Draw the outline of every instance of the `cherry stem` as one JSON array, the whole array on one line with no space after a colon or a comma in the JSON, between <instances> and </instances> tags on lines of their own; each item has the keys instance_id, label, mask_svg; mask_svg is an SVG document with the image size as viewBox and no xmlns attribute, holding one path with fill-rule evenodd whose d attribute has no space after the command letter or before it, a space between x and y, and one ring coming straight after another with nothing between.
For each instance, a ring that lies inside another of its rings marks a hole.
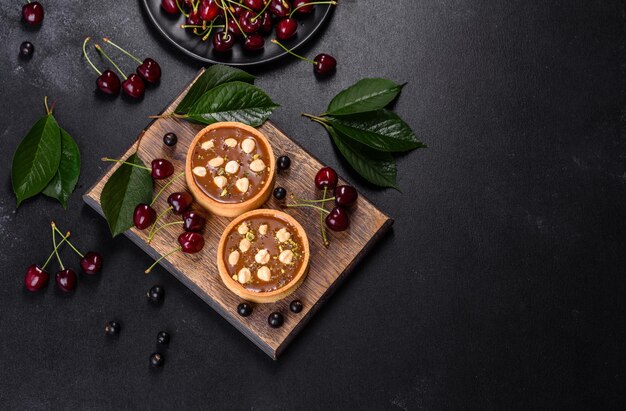
<instances>
[{"instance_id":1,"label":"cherry stem","mask_svg":"<svg viewBox=\"0 0 626 411\"><path fill-rule=\"evenodd\" d=\"M275 39L272 39L271 42L277 45L287 52L288 53L304 61L306 61L312 64L317 65L317 62L297 54L292 51Z\"/></svg>"},{"instance_id":2,"label":"cherry stem","mask_svg":"<svg viewBox=\"0 0 626 411\"><path fill-rule=\"evenodd\" d=\"M67 244L71 247L74 252L82 258L85 256L68 240L66 240ZM63 236L63 234L54 223L52 223L53 227L53 228L59 235Z\"/></svg>"},{"instance_id":3,"label":"cherry stem","mask_svg":"<svg viewBox=\"0 0 626 411\"><path fill-rule=\"evenodd\" d=\"M329 243L327 239L326 233L324 225L324 214L321 210L320 213L320 227L323 243L325 247L328 247ZM324 187L322 202L322 203L321 207L323 211L328 211L323 208L326 200L327 188L328 187Z\"/></svg>"},{"instance_id":4,"label":"cherry stem","mask_svg":"<svg viewBox=\"0 0 626 411\"><path fill-rule=\"evenodd\" d=\"M65 270L65 268L58 253L58 248L56 240L56 234L55 227L53 224L52 229L52 237L54 249L54 253L55 253L60 266L62 270Z\"/></svg>"},{"instance_id":5,"label":"cherry stem","mask_svg":"<svg viewBox=\"0 0 626 411\"><path fill-rule=\"evenodd\" d=\"M228 9L228 12L244 37L245 38L249 37L247 35L243 30L240 25L237 18L234 15L230 9Z\"/></svg>"},{"instance_id":6,"label":"cherry stem","mask_svg":"<svg viewBox=\"0 0 626 411\"><path fill-rule=\"evenodd\" d=\"M151 238L148 238L147 243L148 244L150 244L152 240L156 235L158 232L167 227L175 225L181 225L185 223L182 221L174 221L176 222L172 222L160 225L154 232Z\"/></svg>"},{"instance_id":7,"label":"cherry stem","mask_svg":"<svg viewBox=\"0 0 626 411\"><path fill-rule=\"evenodd\" d=\"M93 63L89 57L86 50L86 46L89 41L90 41L91 37L86 37L83 43L83 53L86 59L93 69L100 75L102 75L102 71L97 68Z\"/></svg>"},{"instance_id":8,"label":"cherry stem","mask_svg":"<svg viewBox=\"0 0 626 411\"><path fill-rule=\"evenodd\" d=\"M235 4L249 11L255 11L250 8L244 5L237 1L231 0L225 0L231 3Z\"/></svg>"},{"instance_id":9,"label":"cherry stem","mask_svg":"<svg viewBox=\"0 0 626 411\"><path fill-rule=\"evenodd\" d=\"M209 28L203 34L202 41L206 41L210 36L214 27L214 21L211 21ZM224 27L223 25L219 27Z\"/></svg>"},{"instance_id":10,"label":"cherry stem","mask_svg":"<svg viewBox=\"0 0 626 411\"><path fill-rule=\"evenodd\" d=\"M334 201L336 197L332 197L319 200L302 199L297 197L293 197L295 201L305 203L324 203L328 201Z\"/></svg>"},{"instance_id":11,"label":"cherry stem","mask_svg":"<svg viewBox=\"0 0 626 411\"><path fill-rule=\"evenodd\" d=\"M228 17L227 8L224 2L224 0L222 0L222 6L219 6L224 10L225 26L224 33L228 36L229 36L228 29L228 22L229 24Z\"/></svg>"},{"instance_id":12,"label":"cherry stem","mask_svg":"<svg viewBox=\"0 0 626 411\"><path fill-rule=\"evenodd\" d=\"M144 63L129 52L113 42L107 37L103 37L103 42L108 43L122 52L140 64Z\"/></svg>"},{"instance_id":13,"label":"cherry stem","mask_svg":"<svg viewBox=\"0 0 626 411\"><path fill-rule=\"evenodd\" d=\"M308 207L316 209L324 213L329 214L331 213L327 210L321 207L310 204L300 203L296 203L292 204L288 204L285 206L291 208L304 207Z\"/></svg>"},{"instance_id":14,"label":"cherry stem","mask_svg":"<svg viewBox=\"0 0 626 411\"><path fill-rule=\"evenodd\" d=\"M145 274L149 274L154 267L161 261L169 256L174 253L182 250L182 247L178 247L178 248L172 250L164 255L163 255L152 264L149 268L145 270Z\"/></svg>"},{"instance_id":15,"label":"cherry stem","mask_svg":"<svg viewBox=\"0 0 626 411\"><path fill-rule=\"evenodd\" d=\"M151 241L154 236L155 229L157 224L164 215L168 212L173 209L172 205L159 214L152 225L151 229L148 236L148 242Z\"/></svg>"},{"instance_id":16,"label":"cherry stem","mask_svg":"<svg viewBox=\"0 0 626 411\"><path fill-rule=\"evenodd\" d=\"M150 204L150 206L153 206L155 202L159 197L164 190L169 186L177 179L183 176L184 176L185 172L181 172L181 173L171 178L159 191Z\"/></svg>"},{"instance_id":17,"label":"cherry stem","mask_svg":"<svg viewBox=\"0 0 626 411\"><path fill-rule=\"evenodd\" d=\"M112 159L107 157L103 157L102 159L101 157L101 161L110 162L114 162L129 165L134 167L141 168L146 170L151 171L151 168L147 167L148 166L143 166L125 161L117 159Z\"/></svg>"},{"instance_id":18,"label":"cherry stem","mask_svg":"<svg viewBox=\"0 0 626 411\"><path fill-rule=\"evenodd\" d=\"M184 24L180 25L180 28L186 29L187 28L192 28L197 29L199 28L206 29L206 27L198 25L191 25ZM210 29L214 27L217 28L221 28L225 27L222 25L218 25L214 26L211 24L212 25L208 28ZM204 35L204 33L201 33L197 35Z\"/></svg>"},{"instance_id":19,"label":"cherry stem","mask_svg":"<svg viewBox=\"0 0 626 411\"><path fill-rule=\"evenodd\" d=\"M165 113L167 114L157 115L149 116L147 117L153 119L170 118L188 118L189 116L185 114L169 113Z\"/></svg>"},{"instance_id":20,"label":"cherry stem","mask_svg":"<svg viewBox=\"0 0 626 411\"><path fill-rule=\"evenodd\" d=\"M272 2L272 0L270 0L266 2L264 7L263 8L257 15L250 19L253 21L254 21L263 15L266 10Z\"/></svg>"},{"instance_id":21,"label":"cherry stem","mask_svg":"<svg viewBox=\"0 0 626 411\"><path fill-rule=\"evenodd\" d=\"M326 119L323 119L325 118L319 116L315 116L310 114L305 113L301 113L301 116L307 117L313 121L317 121L325 124L326 123Z\"/></svg>"},{"instance_id":22,"label":"cherry stem","mask_svg":"<svg viewBox=\"0 0 626 411\"><path fill-rule=\"evenodd\" d=\"M42 267L42 270L46 269L45 268L51 260L55 255L57 251L62 245L62 244L66 242L70 235L70 234L69 230L63 237L62 241L56 245L55 249L53 250L47 259ZM54 235L54 230L53 233Z\"/></svg>"},{"instance_id":23,"label":"cherry stem","mask_svg":"<svg viewBox=\"0 0 626 411\"><path fill-rule=\"evenodd\" d=\"M185 13L184 9L182 7L179 2L183 0L175 0L177 7L181 13L184 17L189 17L189 14Z\"/></svg>"},{"instance_id":24,"label":"cherry stem","mask_svg":"<svg viewBox=\"0 0 626 411\"><path fill-rule=\"evenodd\" d=\"M104 51L99 44L96 44L95 47L115 68L125 80L127 80L127 76L123 73L119 67Z\"/></svg>"},{"instance_id":25,"label":"cherry stem","mask_svg":"<svg viewBox=\"0 0 626 411\"><path fill-rule=\"evenodd\" d=\"M292 11L289 15L288 17L291 18L294 13L299 9L310 5L322 5L324 4L335 5L338 3L335 1L320 1L316 2L311 2L302 4L293 10Z\"/></svg>"}]
</instances>

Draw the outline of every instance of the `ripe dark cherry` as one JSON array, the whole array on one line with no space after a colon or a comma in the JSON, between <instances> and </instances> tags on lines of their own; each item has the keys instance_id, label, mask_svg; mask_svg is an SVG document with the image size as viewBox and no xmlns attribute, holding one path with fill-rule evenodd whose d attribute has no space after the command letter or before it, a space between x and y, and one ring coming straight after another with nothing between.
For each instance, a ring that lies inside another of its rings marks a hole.
<instances>
[{"instance_id":1,"label":"ripe dark cherry","mask_svg":"<svg viewBox=\"0 0 626 411\"><path fill-rule=\"evenodd\" d=\"M91 275L96 274L101 271L103 263L102 256L96 252L90 251L83 256L80 261L80 265L83 272Z\"/></svg>"},{"instance_id":2,"label":"ripe dark cherry","mask_svg":"<svg viewBox=\"0 0 626 411\"><path fill-rule=\"evenodd\" d=\"M192 211L186 211L183 216L183 227L185 231L198 232L202 231L205 225L206 220L203 216L196 212Z\"/></svg>"},{"instance_id":3,"label":"ripe dark cherry","mask_svg":"<svg viewBox=\"0 0 626 411\"><path fill-rule=\"evenodd\" d=\"M116 73L110 70L105 70L97 79L96 84L98 89L104 93L110 95L116 95L120 93L121 84L120 80Z\"/></svg>"},{"instance_id":4,"label":"ripe dark cherry","mask_svg":"<svg viewBox=\"0 0 626 411\"><path fill-rule=\"evenodd\" d=\"M214 50L221 52L225 52L229 51L233 47L235 38L233 35L221 31L215 34L212 40Z\"/></svg>"},{"instance_id":5,"label":"ripe dark cherry","mask_svg":"<svg viewBox=\"0 0 626 411\"><path fill-rule=\"evenodd\" d=\"M262 10L265 5L263 0L243 0L243 5L257 12Z\"/></svg>"},{"instance_id":6,"label":"ripe dark cherry","mask_svg":"<svg viewBox=\"0 0 626 411\"><path fill-rule=\"evenodd\" d=\"M243 302L244 303L240 303L237 307L237 312L240 316L245 317L247 317L252 314L253 309L251 305L249 303Z\"/></svg>"},{"instance_id":7,"label":"ripe dark cherry","mask_svg":"<svg viewBox=\"0 0 626 411\"><path fill-rule=\"evenodd\" d=\"M105 326L105 333L108 335L114 336L119 334L121 330L121 326L119 322L115 321L109 321Z\"/></svg>"},{"instance_id":8,"label":"ripe dark cherry","mask_svg":"<svg viewBox=\"0 0 626 411\"><path fill-rule=\"evenodd\" d=\"M298 25L296 20L292 18L285 18L280 20L276 26L276 37L280 40L286 40L291 38L295 35L297 31Z\"/></svg>"},{"instance_id":9,"label":"ripe dark cherry","mask_svg":"<svg viewBox=\"0 0 626 411\"><path fill-rule=\"evenodd\" d=\"M23 19L27 24L35 26L35 25L39 25L42 23L44 16L44 8L39 2L35 1L36 2L30 2L22 7L22 15Z\"/></svg>"},{"instance_id":10,"label":"ripe dark cherry","mask_svg":"<svg viewBox=\"0 0 626 411\"><path fill-rule=\"evenodd\" d=\"M330 229L334 231L343 231L349 228L350 222L349 215L345 208L341 207L336 207L331 210L330 214L327 215L325 219L326 226Z\"/></svg>"},{"instance_id":11,"label":"ripe dark cherry","mask_svg":"<svg viewBox=\"0 0 626 411\"><path fill-rule=\"evenodd\" d=\"M177 3L178 0L162 0L161 2L161 6L165 12L172 15L176 15L180 14L180 11L176 3Z\"/></svg>"},{"instance_id":12,"label":"ripe dark cherry","mask_svg":"<svg viewBox=\"0 0 626 411\"><path fill-rule=\"evenodd\" d=\"M243 46L245 50L252 51L257 51L263 49L265 45L265 39L259 34L254 33L248 36L244 41Z\"/></svg>"},{"instance_id":13,"label":"ripe dark cherry","mask_svg":"<svg viewBox=\"0 0 626 411\"><path fill-rule=\"evenodd\" d=\"M199 15L202 20L207 21L211 21L215 19L219 15L221 11L216 1L214 0L203 0L199 7Z\"/></svg>"},{"instance_id":14,"label":"ripe dark cherry","mask_svg":"<svg viewBox=\"0 0 626 411\"><path fill-rule=\"evenodd\" d=\"M233 20L229 20L228 27L228 33L235 37L236 38L238 38L242 36L242 32L241 30Z\"/></svg>"},{"instance_id":15,"label":"ripe dark cherry","mask_svg":"<svg viewBox=\"0 0 626 411\"><path fill-rule=\"evenodd\" d=\"M184 253L192 254L201 251L204 246L204 239L202 235L198 233L194 232L184 232L178 237L178 241Z\"/></svg>"},{"instance_id":16,"label":"ripe dark cherry","mask_svg":"<svg viewBox=\"0 0 626 411\"><path fill-rule=\"evenodd\" d=\"M141 65L137 67L136 72L144 81L152 84L158 82L161 77L161 69L158 63L154 60L150 58L146 58Z\"/></svg>"},{"instance_id":17,"label":"ripe dark cherry","mask_svg":"<svg viewBox=\"0 0 626 411\"><path fill-rule=\"evenodd\" d=\"M232 11L234 16L238 18L239 17L246 11L241 5L232 5Z\"/></svg>"},{"instance_id":18,"label":"ripe dark cherry","mask_svg":"<svg viewBox=\"0 0 626 411\"><path fill-rule=\"evenodd\" d=\"M173 132L169 132L165 134L163 138L163 141L165 145L171 147L175 146L177 142L177 138L176 134L172 133Z\"/></svg>"},{"instance_id":19,"label":"ripe dark cherry","mask_svg":"<svg viewBox=\"0 0 626 411\"><path fill-rule=\"evenodd\" d=\"M31 57L34 52L34 47L32 43L28 41L24 41L20 46L20 51L19 53L22 58L27 59Z\"/></svg>"},{"instance_id":20,"label":"ripe dark cherry","mask_svg":"<svg viewBox=\"0 0 626 411\"><path fill-rule=\"evenodd\" d=\"M336 172L332 168L328 167L324 167L319 170L315 177L315 186L319 189L325 189L323 188L334 189L337 185L338 181L338 177Z\"/></svg>"},{"instance_id":21,"label":"ripe dark cherry","mask_svg":"<svg viewBox=\"0 0 626 411\"><path fill-rule=\"evenodd\" d=\"M286 156L280 156L277 160L277 166L279 170L286 170L290 167L291 163L291 161L290 157Z\"/></svg>"},{"instance_id":22,"label":"ripe dark cherry","mask_svg":"<svg viewBox=\"0 0 626 411\"><path fill-rule=\"evenodd\" d=\"M24 282L26 287L28 291L34 292L42 289L47 286L49 280L49 276L47 272L37 265L33 264L34 265L29 266L26 273Z\"/></svg>"},{"instance_id":23,"label":"ripe dark cherry","mask_svg":"<svg viewBox=\"0 0 626 411\"><path fill-rule=\"evenodd\" d=\"M335 203L338 206L349 207L353 205L357 201L358 197L358 192L354 187L346 185L338 186L334 189Z\"/></svg>"},{"instance_id":24,"label":"ripe dark cherry","mask_svg":"<svg viewBox=\"0 0 626 411\"><path fill-rule=\"evenodd\" d=\"M133 73L129 75L127 79L122 83L122 90L129 96L133 98L137 99L141 98L144 94L145 90L145 85L142 79L138 75Z\"/></svg>"},{"instance_id":25,"label":"ripe dark cherry","mask_svg":"<svg viewBox=\"0 0 626 411\"><path fill-rule=\"evenodd\" d=\"M151 206L147 204L140 204L136 206L134 211L133 220L135 227L141 230L145 229L151 226L154 222L156 218L157 214L155 210Z\"/></svg>"},{"instance_id":26,"label":"ripe dark cherry","mask_svg":"<svg viewBox=\"0 0 626 411\"><path fill-rule=\"evenodd\" d=\"M199 13L199 9L194 12L192 11L186 19L186 24L189 25L197 26L198 25L202 25L202 20Z\"/></svg>"},{"instance_id":27,"label":"ripe dark cherry","mask_svg":"<svg viewBox=\"0 0 626 411\"><path fill-rule=\"evenodd\" d=\"M182 214L189 209L193 202L193 197L189 193L185 192L177 192L172 194L168 197L167 201L172 208L175 214Z\"/></svg>"},{"instance_id":28,"label":"ripe dark cherry","mask_svg":"<svg viewBox=\"0 0 626 411\"><path fill-rule=\"evenodd\" d=\"M282 314L278 312L274 312L269 315L268 320L268 324L273 328L278 328L282 326L284 322L284 319Z\"/></svg>"},{"instance_id":29,"label":"ripe dark cherry","mask_svg":"<svg viewBox=\"0 0 626 411\"><path fill-rule=\"evenodd\" d=\"M314 70L315 73L322 76L330 74L334 72L337 66L337 62L335 58L327 54L321 54L317 55L314 59L315 63Z\"/></svg>"},{"instance_id":30,"label":"ripe dark cherry","mask_svg":"<svg viewBox=\"0 0 626 411\"><path fill-rule=\"evenodd\" d=\"M281 187L276 187L273 192L273 196L278 200L283 200L286 196L287 192L285 188Z\"/></svg>"},{"instance_id":31,"label":"ripe dark cherry","mask_svg":"<svg viewBox=\"0 0 626 411\"><path fill-rule=\"evenodd\" d=\"M298 300L295 300L290 303L290 310L295 313L299 313L302 311L303 307L303 306L302 302Z\"/></svg>"},{"instance_id":32,"label":"ripe dark cherry","mask_svg":"<svg viewBox=\"0 0 626 411\"><path fill-rule=\"evenodd\" d=\"M160 353L157 352L150 355L149 361L150 367L154 368L158 368L162 367L165 361L164 356Z\"/></svg>"},{"instance_id":33,"label":"ripe dark cherry","mask_svg":"<svg viewBox=\"0 0 626 411\"><path fill-rule=\"evenodd\" d=\"M147 293L147 298L152 302L157 304L163 302L163 301L165 297L165 291L163 287L159 285L154 285Z\"/></svg>"},{"instance_id":34,"label":"ripe dark cherry","mask_svg":"<svg viewBox=\"0 0 626 411\"><path fill-rule=\"evenodd\" d=\"M313 11L314 5L310 4L306 4L311 2L313 0L295 0L293 3L293 7L295 11L295 14L309 14Z\"/></svg>"},{"instance_id":35,"label":"ripe dark cherry","mask_svg":"<svg viewBox=\"0 0 626 411\"><path fill-rule=\"evenodd\" d=\"M268 12L264 12L262 16L263 17L258 18L261 20L261 25L260 32L266 34L268 34L272 32L273 26L273 20L270 13Z\"/></svg>"},{"instance_id":36,"label":"ripe dark cherry","mask_svg":"<svg viewBox=\"0 0 626 411\"><path fill-rule=\"evenodd\" d=\"M271 13L278 17L287 17L291 11L291 7L290 3L286 0L272 0L269 6L269 9Z\"/></svg>"},{"instance_id":37,"label":"ripe dark cherry","mask_svg":"<svg viewBox=\"0 0 626 411\"><path fill-rule=\"evenodd\" d=\"M163 159L156 159L151 162L151 174L153 179L164 179L170 177L174 172L174 167L172 163L167 160Z\"/></svg>"},{"instance_id":38,"label":"ripe dark cherry","mask_svg":"<svg viewBox=\"0 0 626 411\"><path fill-rule=\"evenodd\" d=\"M164 345L168 345L170 341L170 334L164 331L160 331L157 335L157 344Z\"/></svg>"},{"instance_id":39,"label":"ripe dark cherry","mask_svg":"<svg viewBox=\"0 0 626 411\"><path fill-rule=\"evenodd\" d=\"M77 282L77 278L76 274L73 270L68 268L57 272L55 276L56 285L64 292L69 292L73 291L76 287Z\"/></svg>"},{"instance_id":40,"label":"ripe dark cherry","mask_svg":"<svg viewBox=\"0 0 626 411\"><path fill-rule=\"evenodd\" d=\"M245 33L250 34L257 32L260 28L262 23L260 19L256 18L257 14L255 12L246 10L239 18L239 24L241 28Z\"/></svg>"}]
</instances>

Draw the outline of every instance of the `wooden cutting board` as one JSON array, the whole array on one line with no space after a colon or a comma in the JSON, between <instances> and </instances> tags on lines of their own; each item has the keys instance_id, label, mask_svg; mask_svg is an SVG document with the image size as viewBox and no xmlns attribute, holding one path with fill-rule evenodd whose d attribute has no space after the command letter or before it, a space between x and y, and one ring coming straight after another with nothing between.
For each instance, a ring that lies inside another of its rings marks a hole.
<instances>
[{"instance_id":1,"label":"wooden cutting board","mask_svg":"<svg viewBox=\"0 0 626 411\"><path fill-rule=\"evenodd\" d=\"M319 227L320 217L316 210L302 208L286 210L305 227L310 243L310 271L305 281L292 295L276 303L255 305L251 316L243 318L235 310L241 299L229 291L220 280L216 264L216 251L219 239L230 219L212 215L207 217L207 225L204 233L206 245L200 253L192 255L176 253L163 260L161 265L194 292L266 353L275 359L279 355L365 254L371 251L376 241L391 227L393 220L380 211L361 195L358 204L351 213L351 227L347 231L339 233L328 231L331 247L323 247ZM139 135L142 139L138 155L148 165L154 158L166 158L173 162L177 172L184 170L185 155L192 139L204 126L172 118L160 118L153 121ZM313 183L314 175L324 165L278 129L275 125L268 121L259 129L268 137L276 156L289 155L292 161L290 169L277 175L276 185L285 187L288 192L303 198L313 198L318 196ZM155 259L175 247L181 226L171 226L160 232L150 245L146 244L147 230L143 231L132 228L124 234ZM83 197L85 202L101 214L100 195L107 180L119 165L115 163ZM167 207L166 197L172 192L186 190L186 184L182 178L170 186L154 205L158 213ZM268 325L267 318L274 310L283 313L285 321L281 328L273 329ZM171 148L164 145L162 139L166 132L174 132L178 137L177 145ZM302 312L295 314L289 310L289 303L295 299L301 300L304 306ZM171 113L193 82L162 112ZM280 203L272 197L263 208L280 208ZM126 159L135 149L134 143L121 157ZM163 186L164 181L156 181L154 187L155 193ZM163 222L175 221L180 218L170 214ZM117 153L103 153L113 155Z\"/></svg>"}]
</instances>

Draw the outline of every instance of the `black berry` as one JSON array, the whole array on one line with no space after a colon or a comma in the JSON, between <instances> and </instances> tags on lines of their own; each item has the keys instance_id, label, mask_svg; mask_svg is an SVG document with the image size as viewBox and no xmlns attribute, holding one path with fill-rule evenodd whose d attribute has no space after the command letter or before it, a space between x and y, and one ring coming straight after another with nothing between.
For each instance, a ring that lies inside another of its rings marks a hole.
<instances>
[{"instance_id":1,"label":"black berry","mask_svg":"<svg viewBox=\"0 0 626 411\"><path fill-rule=\"evenodd\" d=\"M22 58L30 58L34 52L34 47L32 43L28 41L24 41L20 46L20 51L19 53Z\"/></svg>"},{"instance_id":2,"label":"black berry","mask_svg":"<svg viewBox=\"0 0 626 411\"><path fill-rule=\"evenodd\" d=\"M237 307L237 312L240 316L244 317L248 317L252 312L253 310L251 305L247 303L243 302L245 303L240 303Z\"/></svg>"},{"instance_id":3,"label":"black berry","mask_svg":"<svg viewBox=\"0 0 626 411\"><path fill-rule=\"evenodd\" d=\"M105 325L105 330L106 334L111 335L117 335L120 333L121 327L119 323L115 321L111 321Z\"/></svg>"},{"instance_id":4,"label":"black berry","mask_svg":"<svg viewBox=\"0 0 626 411\"><path fill-rule=\"evenodd\" d=\"M167 332L163 331L160 331L157 335L157 343L161 345L168 345L170 341L170 336Z\"/></svg>"},{"instance_id":5,"label":"black berry","mask_svg":"<svg viewBox=\"0 0 626 411\"><path fill-rule=\"evenodd\" d=\"M276 187L273 192L273 196L278 200L283 200L286 196L287 192L285 188L281 187Z\"/></svg>"},{"instance_id":6,"label":"black berry","mask_svg":"<svg viewBox=\"0 0 626 411\"><path fill-rule=\"evenodd\" d=\"M177 142L177 138L176 134L172 133L173 132L169 132L165 134L163 138L163 141L165 145L171 147L175 146Z\"/></svg>"},{"instance_id":7,"label":"black berry","mask_svg":"<svg viewBox=\"0 0 626 411\"><path fill-rule=\"evenodd\" d=\"M303 306L302 302L298 300L295 300L290 303L290 310L294 313L299 313L302 311L303 307Z\"/></svg>"},{"instance_id":8,"label":"black berry","mask_svg":"<svg viewBox=\"0 0 626 411\"><path fill-rule=\"evenodd\" d=\"M151 355L149 359L150 366L154 368L158 368L162 366L163 366L165 360L162 354L157 352L152 354Z\"/></svg>"},{"instance_id":9,"label":"black berry","mask_svg":"<svg viewBox=\"0 0 626 411\"><path fill-rule=\"evenodd\" d=\"M284 319L282 314L278 312L274 312L269 315L268 320L268 324L273 328L278 328L282 326L284 322Z\"/></svg>"},{"instance_id":10,"label":"black berry","mask_svg":"<svg viewBox=\"0 0 626 411\"><path fill-rule=\"evenodd\" d=\"M154 285L147 293L147 297L151 302L156 303L161 303L163 300L165 296L165 291L163 287L159 285Z\"/></svg>"},{"instance_id":11,"label":"black berry","mask_svg":"<svg viewBox=\"0 0 626 411\"><path fill-rule=\"evenodd\" d=\"M290 157L283 155L285 156L280 156L277 160L277 166L279 170L286 170L290 167L291 163L291 161Z\"/></svg>"}]
</instances>

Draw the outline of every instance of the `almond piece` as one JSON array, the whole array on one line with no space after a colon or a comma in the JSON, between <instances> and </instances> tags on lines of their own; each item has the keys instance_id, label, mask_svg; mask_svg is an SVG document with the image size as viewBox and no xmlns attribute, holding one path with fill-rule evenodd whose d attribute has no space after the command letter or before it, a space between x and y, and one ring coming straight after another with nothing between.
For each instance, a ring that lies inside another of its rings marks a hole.
<instances>
[{"instance_id":1,"label":"almond piece","mask_svg":"<svg viewBox=\"0 0 626 411\"><path fill-rule=\"evenodd\" d=\"M245 177L238 179L235 184L235 185L239 191L243 193L247 192L247 191L249 187L249 179Z\"/></svg>"},{"instance_id":2,"label":"almond piece","mask_svg":"<svg viewBox=\"0 0 626 411\"><path fill-rule=\"evenodd\" d=\"M230 253L228 258L228 262L231 266L235 266L239 260L240 256L240 255L239 251L235 250Z\"/></svg>"},{"instance_id":3,"label":"almond piece","mask_svg":"<svg viewBox=\"0 0 626 411\"><path fill-rule=\"evenodd\" d=\"M243 284L247 283L251 278L251 273L249 269L244 267L239 271L237 276L240 283Z\"/></svg>"},{"instance_id":4,"label":"almond piece","mask_svg":"<svg viewBox=\"0 0 626 411\"><path fill-rule=\"evenodd\" d=\"M233 138L227 138L224 142L225 145L232 148L237 146L237 140Z\"/></svg>"},{"instance_id":5,"label":"almond piece","mask_svg":"<svg viewBox=\"0 0 626 411\"><path fill-rule=\"evenodd\" d=\"M237 173L237 172L239 169L239 164L237 161L233 160L230 160L226 165L224 169L227 173L232 174Z\"/></svg>"},{"instance_id":6,"label":"almond piece","mask_svg":"<svg viewBox=\"0 0 626 411\"><path fill-rule=\"evenodd\" d=\"M207 175L207 171L205 167L199 166L195 167L194 167L192 171L193 173L194 174L200 177L204 177Z\"/></svg>"},{"instance_id":7,"label":"almond piece","mask_svg":"<svg viewBox=\"0 0 626 411\"><path fill-rule=\"evenodd\" d=\"M201 145L201 149L206 150L208 150L214 148L214 140L210 140L203 142Z\"/></svg>"},{"instance_id":8,"label":"almond piece","mask_svg":"<svg viewBox=\"0 0 626 411\"><path fill-rule=\"evenodd\" d=\"M217 168L223 165L224 163L224 158L220 157L216 157L212 159L207 163L212 167L215 168Z\"/></svg>"},{"instance_id":9,"label":"almond piece","mask_svg":"<svg viewBox=\"0 0 626 411\"><path fill-rule=\"evenodd\" d=\"M270 254L268 250L266 249L260 249L255 256L255 261L258 263L263 265L268 263L270 260Z\"/></svg>"},{"instance_id":10,"label":"almond piece","mask_svg":"<svg viewBox=\"0 0 626 411\"><path fill-rule=\"evenodd\" d=\"M276 237L278 240L278 241L282 243L289 240L291 238L291 234L285 229L287 228L282 228L276 232Z\"/></svg>"},{"instance_id":11,"label":"almond piece","mask_svg":"<svg viewBox=\"0 0 626 411\"><path fill-rule=\"evenodd\" d=\"M293 253L291 250L285 250L281 252L279 256L279 261L283 263L284 264L289 264L292 262L294 254Z\"/></svg>"},{"instance_id":12,"label":"almond piece","mask_svg":"<svg viewBox=\"0 0 626 411\"><path fill-rule=\"evenodd\" d=\"M265 281L270 281L271 277L271 273L270 269L267 266L263 266L257 270L257 276L260 280Z\"/></svg>"},{"instance_id":13,"label":"almond piece","mask_svg":"<svg viewBox=\"0 0 626 411\"><path fill-rule=\"evenodd\" d=\"M247 238L243 238L240 242L239 244L239 248L242 252L246 252L250 249L251 245L251 243Z\"/></svg>"},{"instance_id":14,"label":"almond piece","mask_svg":"<svg viewBox=\"0 0 626 411\"><path fill-rule=\"evenodd\" d=\"M247 138L241 144L242 149L244 153L249 154L255 149L256 145L255 141L253 139Z\"/></svg>"},{"instance_id":15,"label":"almond piece","mask_svg":"<svg viewBox=\"0 0 626 411\"><path fill-rule=\"evenodd\" d=\"M250 170L257 173L262 171L265 170L266 166L262 159L257 159L253 161L252 161L249 166Z\"/></svg>"},{"instance_id":16,"label":"almond piece","mask_svg":"<svg viewBox=\"0 0 626 411\"><path fill-rule=\"evenodd\" d=\"M260 225L258 230L260 235L266 235L268 230L268 226L267 224L264 224Z\"/></svg>"},{"instance_id":17,"label":"almond piece","mask_svg":"<svg viewBox=\"0 0 626 411\"><path fill-rule=\"evenodd\" d=\"M219 188L223 188L226 186L227 182L227 181L226 177L222 176L215 176L213 180L217 187Z\"/></svg>"}]
</instances>

